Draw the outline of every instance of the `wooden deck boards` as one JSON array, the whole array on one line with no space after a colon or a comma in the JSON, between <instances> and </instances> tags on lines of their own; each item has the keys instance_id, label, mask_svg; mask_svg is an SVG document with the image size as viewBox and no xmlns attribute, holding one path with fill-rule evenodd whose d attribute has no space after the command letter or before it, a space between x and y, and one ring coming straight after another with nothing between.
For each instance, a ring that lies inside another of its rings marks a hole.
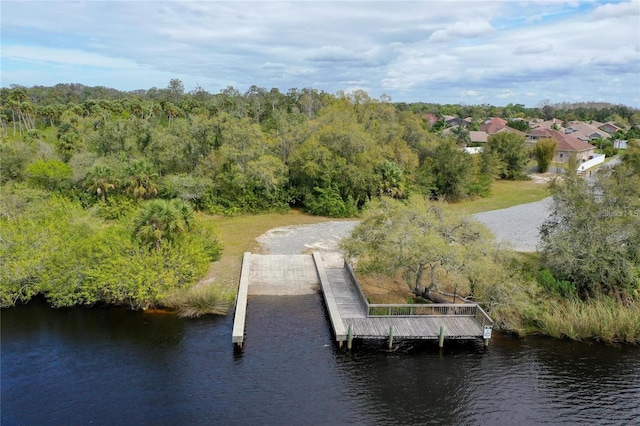
<instances>
[{"instance_id":1,"label":"wooden deck boards","mask_svg":"<svg viewBox=\"0 0 640 426\"><path fill-rule=\"evenodd\" d=\"M288 256L254 255L245 252L240 278L232 338L233 343L241 348L244 341L244 329L248 294L273 294L282 295L305 294L310 291L315 291L320 285L336 340L341 343L348 340L348 327L352 328L352 337L367 339L383 339L388 337L392 325L394 337L412 339L438 339L441 325L445 327L444 337L448 339L474 339L483 337L484 329L482 323L472 316L455 315L368 316L368 305L348 267L329 267L324 264L319 253L310 255ZM483 321L491 321L485 316Z\"/></svg>"},{"instance_id":2,"label":"wooden deck boards","mask_svg":"<svg viewBox=\"0 0 640 426\"><path fill-rule=\"evenodd\" d=\"M436 315L430 316L418 316L368 317L355 284L349 275L346 268L325 268L327 278L340 315L342 325L347 328L351 325L354 338L385 338L389 336L390 326L394 327L393 337L415 339L438 339L441 325L445 327L444 338L453 339L474 339L483 337L484 328L480 322L471 316Z\"/></svg>"},{"instance_id":3,"label":"wooden deck boards","mask_svg":"<svg viewBox=\"0 0 640 426\"><path fill-rule=\"evenodd\" d=\"M344 268L325 268L333 294L342 318L366 318L366 312L360 301L356 290Z\"/></svg>"},{"instance_id":4,"label":"wooden deck boards","mask_svg":"<svg viewBox=\"0 0 640 426\"><path fill-rule=\"evenodd\" d=\"M385 338L389 336L390 326L394 327L393 336L414 339L439 339L440 325L445 327L445 337L449 339L469 339L483 337L483 327L472 317L426 316L424 317L380 317L358 318L342 318L343 322L347 328L350 324L353 328L353 336L357 338Z\"/></svg>"}]
</instances>

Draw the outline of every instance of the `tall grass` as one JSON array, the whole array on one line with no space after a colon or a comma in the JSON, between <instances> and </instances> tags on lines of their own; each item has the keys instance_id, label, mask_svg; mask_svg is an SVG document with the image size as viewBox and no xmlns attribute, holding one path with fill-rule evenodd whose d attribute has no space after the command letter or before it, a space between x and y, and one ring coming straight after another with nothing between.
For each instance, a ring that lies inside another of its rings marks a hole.
<instances>
[{"instance_id":1,"label":"tall grass","mask_svg":"<svg viewBox=\"0 0 640 426\"><path fill-rule=\"evenodd\" d=\"M549 304L547 309L539 314L535 320L539 330L543 333L556 338L567 338L575 340L592 340L601 341L612 344L619 343L640 343L640 304L633 303L626 306L609 297L600 297L584 302L578 299L571 299Z\"/></svg>"},{"instance_id":2,"label":"tall grass","mask_svg":"<svg viewBox=\"0 0 640 426\"><path fill-rule=\"evenodd\" d=\"M170 299L166 301L166 305L176 310L178 316L189 318L193 318L208 314L221 315L226 315L232 306L234 295L230 292L215 286L207 285L200 285L188 289L182 292L174 294Z\"/></svg>"}]
</instances>

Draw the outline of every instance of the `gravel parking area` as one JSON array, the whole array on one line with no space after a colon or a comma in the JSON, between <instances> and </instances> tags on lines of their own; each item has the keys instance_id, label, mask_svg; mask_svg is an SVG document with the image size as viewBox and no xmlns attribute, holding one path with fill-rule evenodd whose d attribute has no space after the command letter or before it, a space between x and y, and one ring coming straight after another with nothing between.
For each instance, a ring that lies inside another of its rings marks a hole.
<instances>
[{"instance_id":1,"label":"gravel parking area","mask_svg":"<svg viewBox=\"0 0 640 426\"><path fill-rule=\"evenodd\" d=\"M256 239L261 244L264 254L288 254L290 255L308 253L313 251L322 252L334 252L338 251L338 245L339 241L350 233L359 221L333 221L313 224L289 226L277 228L271 230Z\"/></svg>"},{"instance_id":2,"label":"gravel parking area","mask_svg":"<svg viewBox=\"0 0 640 426\"><path fill-rule=\"evenodd\" d=\"M338 242L352 231L358 221L332 221L314 224L290 226L272 229L256 239L262 246L263 254L282 254L291 255L307 253L314 251L322 252L324 259L328 254L338 252ZM504 209L485 212L474 215L475 218L489 228L499 242L517 251L526 252L535 252L539 239L539 228L549 215L552 199L548 198L542 201L520 205Z\"/></svg>"},{"instance_id":3,"label":"gravel parking area","mask_svg":"<svg viewBox=\"0 0 640 426\"><path fill-rule=\"evenodd\" d=\"M494 235L499 243L504 244L517 251L526 252L535 252L539 241L539 231L540 227L549 215L552 204L552 199L550 197L537 202L520 205L508 208L480 213L473 216L486 226Z\"/></svg>"}]
</instances>

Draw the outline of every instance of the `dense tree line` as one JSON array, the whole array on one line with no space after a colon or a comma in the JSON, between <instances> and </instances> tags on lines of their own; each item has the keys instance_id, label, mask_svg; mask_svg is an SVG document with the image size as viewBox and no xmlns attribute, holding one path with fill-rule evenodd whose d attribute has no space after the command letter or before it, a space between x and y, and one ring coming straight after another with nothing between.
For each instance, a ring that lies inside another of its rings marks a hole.
<instances>
[{"instance_id":1,"label":"dense tree line","mask_svg":"<svg viewBox=\"0 0 640 426\"><path fill-rule=\"evenodd\" d=\"M330 94L312 89L290 89L287 93L253 86L243 93L230 86L214 95L199 87L187 93L181 81L173 79L166 88L131 92L72 84L49 87L13 87L0 90L0 188L2 192L0 254L3 264L2 305L9 305L38 293L46 294L55 305L88 304L104 301L142 307L163 304L175 290L191 287L208 262L218 257L221 251L214 234L203 225L201 214L256 212L300 207L313 214L343 217L356 215L369 201L383 197L406 201L413 193L432 199L454 201L489 195L494 178L521 179L530 154L522 137L506 133L491 137L482 155L471 155L461 150L465 133L444 136L424 119L426 111L485 119L489 116L524 117L537 112L515 104L504 108L392 103L389 98L373 99L364 91ZM116 265L130 265L128 275L110 279ZM621 107L613 112L630 121L636 112ZM67 288L59 284L65 280L75 283Z\"/></svg>"},{"instance_id":2,"label":"dense tree line","mask_svg":"<svg viewBox=\"0 0 640 426\"><path fill-rule=\"evenodd\" d=\"M243 94L231 86L214 95L199 87L187 94L182 83L174 78L166 88L132 92L78 85L2 89L2 181L27 181L45 188L73 193L85 206L101 203L117 211L120 204L156 197L176 197L191 202L196 209L212 212L257 211L276 208L302 207L315 214L346 216L354 214L370 199L383 195L402 199L413 193L421 193L433 198L455 201L470 197L487 195L494 177L521 178L523 163L506 150L525 151L522 141L508 141L507 145L495 143L487 155L472 156L458 150L456 145L464 144L464 133L443 137L423 119L424 104L392 104L388 98L372 99L363 91L332 95L311 89L290 89L286 94L253 86ZM475 115L484 118L495 113L521 115L530 112L521 105L509 105L502 110L480 106ZM439 113L462 113L471 112L445 105L438 108Z\"/></svg>"}]
</instances>

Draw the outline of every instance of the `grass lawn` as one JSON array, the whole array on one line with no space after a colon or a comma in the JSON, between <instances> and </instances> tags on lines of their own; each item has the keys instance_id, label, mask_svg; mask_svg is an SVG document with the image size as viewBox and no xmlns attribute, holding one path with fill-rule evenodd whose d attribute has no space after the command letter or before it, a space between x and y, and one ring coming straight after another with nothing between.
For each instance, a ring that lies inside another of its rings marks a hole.
<instances>
[{"instance_id":1,"label":"grass lawn","mask_svg":"<svg viewBox=\"0 0 640 426\"><path fill-rule=\"evenodd\" d=\"M221 259L213 263L203 281L208 282L212 281L218 285L224 286L235 289L238 282L243 253L247 251L257 253L261 252L256 238L273 228L292 225L298 225L324 222L335 219L324 217L308 215L297 210L292 210L286 213L269 213L253 215L240 215L231 217L217 216L211 217L217 226L219 239L223 248Z\"/></svg>"},{"instance_id":2,"label":"grass lawn","mask_svg":"<svg viewBox=\"0 0 640 426\"><path fill-rule=\"evenodd\" d=\"M550 195L547 184L533 180L523 181L508 181L498 180L493 183L490 197L461 202L449 205L448 208L457 209L467 214L472 214L511 207L513 206L542 200Z\"/></svg>"}]
</instances>

